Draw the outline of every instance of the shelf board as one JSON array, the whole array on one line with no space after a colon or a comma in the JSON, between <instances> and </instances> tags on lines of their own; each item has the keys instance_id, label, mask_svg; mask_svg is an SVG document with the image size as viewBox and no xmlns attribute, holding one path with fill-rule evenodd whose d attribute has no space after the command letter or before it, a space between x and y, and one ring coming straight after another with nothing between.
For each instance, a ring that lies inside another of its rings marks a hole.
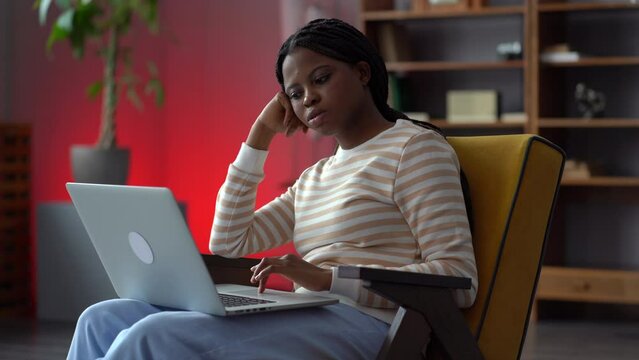
<instances>
[{"instance_id":1,"label":"shelf board","mask_svg":"<svg viewBox=\"0 0 639 360\"><path fill-rule=\"evenodd\" d=\"M386 62L387 71L403 72L418 71L452 71L475 70L513 69L523 68L524 64L524 60L509 60L507 61L470 62L431 61Z\"/></svg>"},{"instance_id":2,"label":"shelf board","mask_svg":"<svg viewBox=\"0 0 639 360\"><path fill-rule=\"evenodd\" d=\"M566 62L541 62L542 66L553 67L586 67L609 66L626 66L639 65L639 57L635 56L629 57L621 56L616 57L590 57L582 58L576 61Z\"/></svg>"},{"instance_id":3,"label":"shelf board","mask_svg":"<svg viewBox=\"0 0 639 360\"><path fill-rule=\"evenodd\" d=\"M496 122L494 123L450 123L443 119L433 119L428 121L439 128L456 129L522 129L524 126L524 124L516 124Z\"/></svg>"},{"instance_id":4,"label":"shelf board","mask_svg":"<svg viewBox=\"0 0 639 360\"><path fill-rule=\"evenodd\" d=\"M639 128L639 119L631 118L603 118L591 119L569 118L541 118L539 121L539 127L542 128Z\"/></svg>"},{"instance_id":5,"label":"shelf board","mask_svg":"<svg viewBox=\"0 0 639 360\"><path fill-rule=\"evenodd\" d=\"M526 8L522 6L490 6L477 9L461 10L442 10L420 11L401 11L393 10L371 11L366 11L361 14L364 21L383 21L406 20L420 19L437 18L477 17L486 16L493 16L525 14Z\"/></svg>"},{"instance_id":6,"label":"shelf board","mask_svg":"<svg viewBox=\"0 0 639 360\"><path fill-rule=\"evenodd\" d=\"M543 266L536 294L536 300L550 300L573 301L618 303L629 304L639 304L639 271L575 268L551 266Z\"/></svg>"},{"instance_id":7,"label":"shelf board","mask_svg":"<svg viewBox=\"0 0 639 360\"><path fill-rule=\"evenodd\" d=\"M639 9L639 4L633 4L629 2L621 2L616 3L592 2L594 3L554 3L538 4L538 12L557 12L580 11L603 10L628 9Z\"/></svg>"},{"instance_id":8,"label":"shelf board","mask_svg":"<svg viewBox=\"0 0 639 360\"><path fill-rule=\"evenodd\" d=\"M578 178L563 178L561 182L561 186L573 186L596 187L639 187L639 177L633 177L597 176L584 179Z\"/></svg>"}]
</instances>

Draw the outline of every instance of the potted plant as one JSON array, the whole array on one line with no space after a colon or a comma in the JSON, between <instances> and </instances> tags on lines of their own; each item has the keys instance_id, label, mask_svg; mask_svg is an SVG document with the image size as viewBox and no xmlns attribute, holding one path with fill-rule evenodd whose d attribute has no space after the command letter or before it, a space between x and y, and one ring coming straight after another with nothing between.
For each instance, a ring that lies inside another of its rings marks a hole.
<instances>
[{"instance_id":1,"label":"potted plant","mask_svg":"<svg viewBox=\"0 0 639 360\"><path fill-rule=\"evenodd\" d=\"M158 32L158 11L157 0L36 0L34 7L38 10L40 25L45 25L48 12L53 2L60 11L56 21L52 24L46 46L49 53L54 44L61 41L68 41L76 58L81 59L89 45L95 44L98 55L104 59L104 70L102 79L94 82L86 89L90 97L102 96L102 106L100 132L95 146L74 145L71 149L72 170L75 181L114 184L125 184L127 180L130 154L128 149L117 147L116 128L116 110L120 97L125 94L128 100L139 109L143 106L138 93L138 88L144 85L145 93L155 96L156 105L162 105L164 96L163 89L158 77L157 67L151 62L148 63L149 77L144 84L133 70L132 55L132 48L122 44L122 38L128 33L134 18L140 19L150 32L154 34Z\"/></svg>"}]
</instances>

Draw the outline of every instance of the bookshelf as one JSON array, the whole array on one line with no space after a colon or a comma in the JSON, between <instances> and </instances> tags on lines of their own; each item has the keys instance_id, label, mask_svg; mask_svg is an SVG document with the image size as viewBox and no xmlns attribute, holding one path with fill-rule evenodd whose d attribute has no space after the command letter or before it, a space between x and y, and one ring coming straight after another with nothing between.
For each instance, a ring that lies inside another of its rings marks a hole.
<instances>
[{"instance_id":1,"label":"bookshelf","mask_svg":"<svg viewBox=\"0 0 639 360\"><path fill-rule=\"evenodd\" d=\"M460 0L462 7L429 9L428 0L413 0L410 9L394 10L394 0L361 0L360 29L379 46L391 75L400 77L405 95L400 110L407 112L428 112L431 122L452 135L469 135L533 133L546 137L564 148L569 157L595 164L591 177L582 178L566 176L563 180L537 296L537 300L639 304L639 256L625 255L637 249L631 245L639 231L639 224L631 219L639 217L639 143L639 103L635 96L639 91L639 4L590 0ZM458 89L496 89L500 95L500 112L522 112L526 114L526 123L450 123L446 121L446 91ZM602 117L582 119L574 99L575 85L580 82L605 94L607 105ZM581 55L573 61L543 62L540 55L547 47L559 43L567 43ZM403 49L389 57L383 51L384 26L400 29L399 36ZM511 41L520 41L523 55L521 59L503 60L496 55L496 44ZM584 252L592 256L595 249L602 252L602 260L574 254L581 247L588 247ZM615 259L614 251L625 253ZM613 215L620 210L627 216Z\"/></svg>"},{"instance_id":2,"label":"bookshelf","mask_svg":"<svg viewBox=\"0 0 639 360\"><path fill-rule=\"evenodd\" d=\"M463 134L477 129L485 134L521 133L527 128L525 123L501 123L497 117L494 122L488 124L460 123L446 123L446 93L450 90L470 90L489 89L498 91L500 113L529 113L526 94L528 90L529 66L525 58L503 59L497 56L496 48L499 43L519 42L523 54L527 54L529 21L528 7L524 0L481 1L475 0L461 1L462 7L431 7L426 0L413 0L410 9L394 10L394 1L361 0L362 13L360 27L380 48L390 74L401 78L404 96L398 109L407 112L427 112L435 125L449 130L450 134ZM385 44L390 40L385 40L384 36L393 38L392 43L397 45L396 54L385 53ZM389 26L399 30L391 35L384 35ZM429 47L419 46L425 43L434 45ZM424 83L432 84L425 88Z\"/></svg>"},{"instance_id":3,"label":"bookshelf","mask_svg":"<svg viewBox=\"0 0 639 360\"><path fill-rule=\"evenodd\" d=\"M530 3L532 40L530 57L531 69L531 123L528 128L565 148L568 156L598 164L603 170L586 178L564 178L551 234L545 265L541 274L537 296L538 300L635 305L639 304L639 263L625 255L633 253L634 234L639 232L636 221L630 220L639 215L639 153L639 146L633 145L639 135L639 107L631 94L639 92L639 44L635 41L639 33L639 4L600 2L534 0ZM607 105L602 118L582 119L578 115L573 97L575 85L581 81L606 95ZM560 42L567 43L581 54L578 60L558 63L540 62L540 55L545 47Z\"/></svg>"}]
</instances>

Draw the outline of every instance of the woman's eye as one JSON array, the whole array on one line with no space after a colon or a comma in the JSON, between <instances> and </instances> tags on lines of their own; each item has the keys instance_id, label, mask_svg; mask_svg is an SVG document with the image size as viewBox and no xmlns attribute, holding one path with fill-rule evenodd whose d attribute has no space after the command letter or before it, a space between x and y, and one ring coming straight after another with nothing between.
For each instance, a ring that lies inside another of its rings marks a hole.
<instances>
[{"instance_id":1,"label":"woman's eye","mask_svg":"<svg viewBox=\"0 0 639 360\"><path fill-rule=\"evenodd\" d=\"M326 74L326 75L321 76L316 79L315 82L318 84L322 84L326 82L330 78L330 74Z\"/></svg>"},{"instance_id":2,"label":"woman's eye","mask_svg":"<svg viewBox=\"0 0 639 360\"><path fill-rule=\"evenodd\" d=\"M295 100L300 98L300 93L298 92L294 92L289 95L289 97L291 100Z\"/></svg>"}]
</instances>

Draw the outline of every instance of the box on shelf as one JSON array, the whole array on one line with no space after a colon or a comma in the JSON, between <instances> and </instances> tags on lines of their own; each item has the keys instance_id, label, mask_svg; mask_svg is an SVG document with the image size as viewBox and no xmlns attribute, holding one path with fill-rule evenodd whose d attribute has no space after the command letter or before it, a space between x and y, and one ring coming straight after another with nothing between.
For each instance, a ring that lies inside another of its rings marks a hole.
<instances>
[{"instance_id":1,"label":"box on shelf","mask_svg":"<svg viewBox=\"0 0 639 360\"><path fill-rule=\"evenodd\" d=\"M498 111L498 93L494 90L453 90L447 92L447 115L446 120L451 123L496 123Z\"/></svg>"},{"instance_id":2,"label":"box on shelf","mask_svg":"<svg viewBox=\"0 0 639 360\"><path fill-rule=\"evenodd\" d=\"M404 114L408 116L411 120L413 120L421 122L428 122L430 118L428 113L424 112L404 112Z\"/></svg>"}]
</instances>

